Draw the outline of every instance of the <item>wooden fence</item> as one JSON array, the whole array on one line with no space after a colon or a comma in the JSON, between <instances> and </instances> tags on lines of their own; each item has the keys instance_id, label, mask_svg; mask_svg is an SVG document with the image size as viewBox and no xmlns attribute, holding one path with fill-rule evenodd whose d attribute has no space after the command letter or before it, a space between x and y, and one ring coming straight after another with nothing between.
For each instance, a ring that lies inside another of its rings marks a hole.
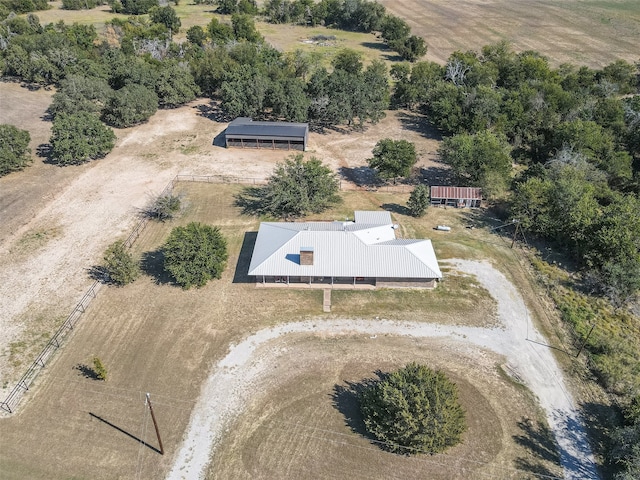
<instances>
[{"instance_id":1,"label":"wooden fence","mask_svg":"<svg viewBox=\"0 0 640 480\"><path fill-rule=\"evenodd\" d=\"M4 400L0 404L1 409L11 414L15 412L24 393L28 391L40 372L44 369L54 354L65 342L90 303L96 296L102 284L101 280L96 280L91 286L50 340ZM267 183L267 179L248 177L236 177L221 175L191 175L179 174L170 181L159 196L171 194L177 182L198 182L228 184L263 185ZM413 189L413 185L398 185L364 186L345 181L340 181L340 191L373 191L406 193ZM144 216L137 223L124 243L130 249L149 223L149 216Z\"/></svg>"}]
</instances>

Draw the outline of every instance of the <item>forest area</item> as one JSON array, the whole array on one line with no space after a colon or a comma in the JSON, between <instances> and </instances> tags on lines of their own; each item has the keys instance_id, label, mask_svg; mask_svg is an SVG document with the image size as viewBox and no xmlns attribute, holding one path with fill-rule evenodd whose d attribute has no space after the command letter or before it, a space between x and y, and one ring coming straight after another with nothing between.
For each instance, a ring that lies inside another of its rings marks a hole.
<instances>
[{"instance_id":1,"label":"forest area","mask_svg":"<svg viewBox=\"0 0 640 480\"><path fill-rule=\"evenodd\" d=\"M129 15L112 18L105 26L112 34L110 42L92 24L41 23L36 12L50 7L45 0L0 0L0 69L4 80L18 80L32 88L55 88L49 111L53 127L47 156L62 167L102 158L114 147L118 129L144 123L159 109L172 109L203 95L217 101L226 119L244 116L256 119L307 122L318 131L331 128L360 129L383 118L387 109L402 109L422 113L444 138L438 153L460 186L478 186L504 220L515 220L526 238L566 258L567 271L537 258L533 265L577 340L585 345L595 376L622 408L620 425L610 431L609 462L620 467L616 479L628 480L640 477L640 299L640 65L617 59L600 69L568 64L556 66L536 51L514 51L506 41L484 46L477 51L455 51L444 64L423 60L428 48L423 39L412 34L407 21L387 13L383 5L367 0L267 0L260 6L253 0L207 0L219 13L207 24L188 27L184 43L173 40L183 25L172 5L159 6L158 0L111 0L111 12ZM358 51L342 48L327 66L314 52L278 50L267 43L254 22L258 18L269 23L333 27L345 30L376 34L399 58L390 64L377 60L366 62ZM29 167L28 133L3 124L0 129L0 176ZM90 9L102 4L102 0L62 0L64 10Z\"/></svg>"}]
</instances>

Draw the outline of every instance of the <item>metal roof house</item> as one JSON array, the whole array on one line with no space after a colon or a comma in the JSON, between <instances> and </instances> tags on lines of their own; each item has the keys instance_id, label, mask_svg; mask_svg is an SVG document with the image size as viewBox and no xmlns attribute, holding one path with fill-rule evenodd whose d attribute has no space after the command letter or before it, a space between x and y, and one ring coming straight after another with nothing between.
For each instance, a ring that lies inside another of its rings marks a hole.
<instances>
[{"instance_id":1,"label":"metal roof house","mask_svg":"<svg viewBox=\"0 0 640 480\"><path fill-rule=\"evenodd\" d=\"M254 121L250 118L244 117L238 117L229 124L225 132L225 147L282 149L285 150L298 150L303 151L307 149L309 127L307 123L274 122L258 121Z\"/></svg>"},{"instance_id":2,"label":"metal roof house","mask_svg":"<svg viewBox=\"0 0 640 480\"><path fill-rule=\"evenodd\" d=\"M355 211L355 221L313 222L263 222L260 226L247 275L254 277L257 285L276 284L283 286L314 286L320 288L357 288L394 287L433 288L442 275L430 240L408 239L396 239L396 225L392 224L390 212Z\"/></svg>"},{"instance_id":3,"label":"metal roof house","mask_svg":"<svg viewBox=\"0 0 640 480\"><path fill-rule=\"evenodd\" d=\"M438 206L449 206L461 208L466 207L480 207L482 202L482 188L469 187L431 186L430 191L431 205Z\"/></svg>"}]
</instances>

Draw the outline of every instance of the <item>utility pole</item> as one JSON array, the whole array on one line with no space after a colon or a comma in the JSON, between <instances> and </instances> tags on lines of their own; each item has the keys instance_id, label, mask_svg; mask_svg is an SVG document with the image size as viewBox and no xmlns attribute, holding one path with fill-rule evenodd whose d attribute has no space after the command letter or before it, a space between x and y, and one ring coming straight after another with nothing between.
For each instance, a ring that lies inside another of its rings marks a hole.
<instances>
[{"instance_id":1,"label":"utility pole","mask_svg":"<svg viewBox=\"0 0 640 480\"><path fill-rule=\"evenodd\" d=\"M513 222L516 225L513 237L511 247L509 248L513 249L516 239L519 227L519 220L513 220Z\"/></svg>"},{"instance_id":2,"label":"utility pole","mask_svg":"<svg viewBox=\"0 0 640 480\"><path fill-rule=\"evenodd\" d=\"M581 353L583 349L586 345L596 325L594 321L588 333L575 356L577 359Z\"/></svg>"},{"instance_id":3,"label":"utility pole","mask_svg":"<svg viewBox=\"0 0 640 480\"><path fill-rule=\"evenodd\" d=\"M149 393L146 393L146 404L147 404L149 408L156 433L160 449L160 454L163 455L164 451L162 441L160 436L158 427L157 423L152 406Z\"/></svg>"}]
</instances>

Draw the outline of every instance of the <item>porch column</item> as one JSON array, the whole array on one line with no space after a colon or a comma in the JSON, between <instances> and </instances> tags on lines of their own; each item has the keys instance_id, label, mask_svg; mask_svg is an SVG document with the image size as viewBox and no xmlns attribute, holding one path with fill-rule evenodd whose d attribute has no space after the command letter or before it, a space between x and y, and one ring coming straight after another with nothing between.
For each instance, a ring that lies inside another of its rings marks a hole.
<instances>
[{"instance_id":1,"label":"porch column","mask_svg":"<svg viewBox=\"0 0 640 480\"><path fill-rule=\"evenodd\" d=\"M263 274L262 279L262 283L265 284L265 277Z\"/></svg>"},{"instance_id":2,"label":"porch column","mask_svg":"<svg viewBox=\"0 0 640 480\"><path fill-rule=\"evenodd\" d=\"M289 285L289 275L287 275L287 285Z\"/></svg>"}]
</instances>

